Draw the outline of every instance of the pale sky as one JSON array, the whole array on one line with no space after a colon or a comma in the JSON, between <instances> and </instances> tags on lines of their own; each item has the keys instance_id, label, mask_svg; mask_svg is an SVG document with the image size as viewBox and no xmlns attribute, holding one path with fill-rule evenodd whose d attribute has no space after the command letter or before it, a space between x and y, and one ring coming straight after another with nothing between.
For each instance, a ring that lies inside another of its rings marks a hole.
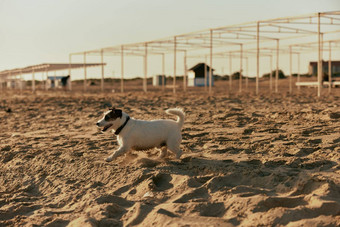
<instances>
[{"instance_id":1,"label":"pale sky","mask_svg":"<svg viewBox=\"0 0 340 227\"><path fill-rule=\"evenodd\" d=\"M204 29L266 19L291 16L319 12L340 10L340 0L221 0L123 0L119 1L113 0L0 0L0 71L2 70L49 62L68 62L68 57L70 53L129 43L151 40ZM111 58L105 60L112 62L106 68L105 76L120 75L120 59ZM143 72L142 66L138 66L137 69L128 69L126 74L142 76ZM155 63L150 62L150 76L155 73L160 73L158 67L151 67ZM134 63L127 63L126 68L134 68ZM171 66L167 66L167 74L171 74ZM88 60L91 61L100 61L100 58Z\"/></svg>"}]
</instances>

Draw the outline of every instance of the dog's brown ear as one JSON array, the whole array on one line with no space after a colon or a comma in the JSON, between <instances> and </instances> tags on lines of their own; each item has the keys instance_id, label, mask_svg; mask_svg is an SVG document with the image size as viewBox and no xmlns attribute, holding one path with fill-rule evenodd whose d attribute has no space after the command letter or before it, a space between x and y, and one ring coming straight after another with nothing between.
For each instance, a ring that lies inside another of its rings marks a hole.
<instances>
[{"instance_id":1,"label":"dog's brown ear","mask_svg":"<svg viewBox=\"0 0 340 227\"><path fill-rule=\"evenodd\" d=\"M122 116L122 110L113 108L109 110L111 110L112 111L108 114L110 114L111 118L116 119L117 118L121 118Z\"/></svg>"},{"instance_id":2,"label":"dog's brown ear","mask_svg":"<svg viewBox=\"0 0 340 227\"><path fill-rule=\"evenodd\" d=\"M122 116L122 110L118 109L116 109L114 110L117 117L121 118Z\"/></svg>"}]
</instances>

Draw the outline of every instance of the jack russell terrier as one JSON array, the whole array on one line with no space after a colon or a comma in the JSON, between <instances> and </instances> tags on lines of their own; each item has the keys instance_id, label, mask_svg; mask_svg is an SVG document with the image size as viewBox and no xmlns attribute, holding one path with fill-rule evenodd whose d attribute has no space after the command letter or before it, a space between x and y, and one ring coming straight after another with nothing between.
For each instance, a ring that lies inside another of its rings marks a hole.
<instances>
[{"instance_id":1,"label":"jack russell terrier","mask_svg":"<svg viewBox=\"0 0 340 227\"><path fill-rule=\"evenodd\" d=\"M168 149L175 154L177 159L181 158L182 152L180 149L180 144L182 139L181 130L184 122L185 114L182 109L177 108L165 110L167 114L177 115L177 121L171 120L150 120L152 121L139 120L132 118L120 109L111 108L105 113L103 118L97 122L97 126L102 128L102 132L112 128L117 138L118 143L120 147L108 157L105 160L109 162L130 150L134 150L138 151L143 150L148 150L154 148L160 148L161 150L159 157L162 158L166 157Z\"/></svg>"}]
</instances>

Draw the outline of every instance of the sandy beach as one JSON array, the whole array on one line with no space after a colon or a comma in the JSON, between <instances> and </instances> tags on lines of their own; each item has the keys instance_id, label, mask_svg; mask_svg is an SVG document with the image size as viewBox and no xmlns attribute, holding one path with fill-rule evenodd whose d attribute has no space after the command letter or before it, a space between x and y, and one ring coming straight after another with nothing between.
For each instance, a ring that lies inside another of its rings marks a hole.
<instances>
[{"instance_id":1,"label":"sandy beach","mask_svg":"<svg viewBox=\"0 0 340 227\"><path fill-rule=\"evenodd\" d=\"M287 87L280 88L280 94L275 94L262 90L259 96L249 93L238 94L222 92L226 85L217 83L216 93L210 96L202 89L173 95L170 89L164 93L154 91L147 93L139 92L113 93L52 92L38 91L34 95L27 91L22 96L9 90L0 94L0 226L215 226L340 226L340 88L334 89L331 96L316 97L316 90L312 88L303 88L300 93L287 94ZM181 146L183 154L179 161L171 154L164 160L160 160L156 149L143 152L133 151L109 163L103 160L119 146L113 133L100 133L95 124L111 105L122 109L132 117L145 120L175 118L165 113L167 108L180 107L184 109L186 117L182 132L183 140Z\"/></svg>"}]
</instances>

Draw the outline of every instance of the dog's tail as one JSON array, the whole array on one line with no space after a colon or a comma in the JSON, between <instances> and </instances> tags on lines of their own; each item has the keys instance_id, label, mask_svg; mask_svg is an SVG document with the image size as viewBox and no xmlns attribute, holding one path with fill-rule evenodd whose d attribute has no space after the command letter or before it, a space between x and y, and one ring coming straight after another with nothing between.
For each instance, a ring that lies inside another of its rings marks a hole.
<instances>
[{"instance_id":1,"label":"dog's tail","mask_svg":"<svg viewBox=\"0 0 340 227\"><path fill-rule=\"evenodd\" d=\"M182 128L183 124L184 124L185 114L183 110L179 108L172 108L174 109L170 109L166 110L166 113L169 114L176 115L178 117L177 122L179 126L179 128Z\"/></svg>"}]
</instances>

